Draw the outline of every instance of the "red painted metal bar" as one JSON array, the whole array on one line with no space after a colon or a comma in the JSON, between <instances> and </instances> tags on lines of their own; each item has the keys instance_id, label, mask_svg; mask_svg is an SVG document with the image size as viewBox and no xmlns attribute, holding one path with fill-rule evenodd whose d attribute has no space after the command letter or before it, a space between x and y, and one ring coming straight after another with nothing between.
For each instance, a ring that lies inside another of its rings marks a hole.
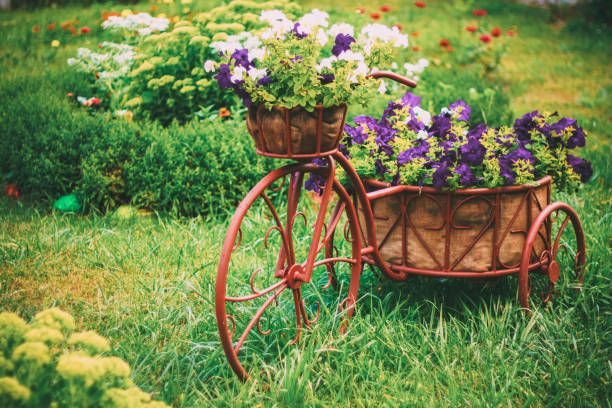
<instances>
[{"instance_id":1,"label":"red painted metal bar","mask_svg":"<svg viewBox=\"0 0 612 408\"><path fill-rule=\"evenodd\" d=\"M417 83L414 81L405 77L398 75L392 72L382 71L378 71L380 72L373 73L365 77L367 78L384 79L389 79L407 86L414 88L417 86Z\"/></svg>"}]
</instances>

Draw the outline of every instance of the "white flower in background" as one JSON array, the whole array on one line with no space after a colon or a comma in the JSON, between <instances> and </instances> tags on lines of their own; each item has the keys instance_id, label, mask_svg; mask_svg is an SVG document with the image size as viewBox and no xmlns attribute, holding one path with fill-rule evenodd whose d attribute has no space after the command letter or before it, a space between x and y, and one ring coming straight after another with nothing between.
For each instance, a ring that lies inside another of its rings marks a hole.
<instances>
[{"instance_id":1,"label":"white flower in background","mask_svg":"<svg viewBox=\"0 0 612 408\"><path fill-rule=\"evenodd\" d=\"M428 138L428 132L425 130L420 130L417 134L417 139L422 140L424 140Z\"/></svg>"},{"instance_id":2,"label":"white flower in background","mask_svg":"<svg viewBox=\"0 0 612 408\"><path fill-rule=\"evenodd\" d=\"M256 36L250 35L246 40L244 43L244 48L251 50L254 49L259 48L261 45L261 40Z\"/></svg>"},{"instance_id":3,"label":"white flower in background","mask_svg":"<svg viewBox=\"0 0 612 408\"><path fill-rule=\"evenodd\" d=\"M372 24L369 24L364 27L361 32L360 42L367 45L369 48L378 42L386 43L390 43L395 47L408 47L408 36L401 33L397 27L391 28L382 24L376 23Z\"/></svg>"},{"instance_id":4,"label":"white flower in background","mask_svg":"<svg viewBox=\"0 0 612 408\"><path fill-rule=\"evenodd\" d=\"M215 72L216 70L217 63L215 61L211 60L207 60L204 64L204 68L206 72Z\"/></svg>"},{"instance_id":5,"label":"white flower in background","mask_svg":"<svg viewBox=\"0 0 612 408\"><path fill-rule=\"evenodd\" d=\"M266 52L266 48L257 48L253 49L250 49L248 55L251 62L256 59L263 61Z\"/></svg>"},{"instance_id":6,"label":"white flower in background","mask_svg":"<svg viewBox=\"0 0 612 408\"><path fill-rule=\"evenodd\" d=\"M217 41L210 44L210 45L215 51L229 54L233 53L237 49L242 48L241 43L229 37L227 41Z\"/></svg>"},{"instance_id":7,"label":"white flower in background","mask_svg":"<svg viewBox=\"0 0 612 408\"><path fill-rule=\"evenodd\" d=\"M427 126L431 125L432 122L431 117L431 113L417 106L418 107L413 107L413 112L417 120Z\"/></svg>"},{"instance_id":8,"label":"white flower in background","mask_svg":"<svg viewBox=\"0 0 612 408\"><path fill-rule=\"evenodd\" d=\"M381 80L380 87L379 85L378 92L381 94L385 94L387 90L387 88L384 80Z\"/></svg>"},{"instance_id":9,"label":"white flower in background","mask_svg":"<svg viewBox=\"0 0 612 408\"><path fill-rule=\"evenodd\" d=\"M241 66L238 66L234 68L234 73L232 74L230 79L232 83L236 83L239 81L243 80L243 76L246 72L245 68Z\"/></svg>"},{"instance_id":10,"label":"white flower in background","mask_svg":"<svg viewBox=\"0 0 612 408\"><path fill-rule=\"evenodd\" d=\"M328 32L328 34L334 38L339 34L343 34L347 35L354 36L354 28L352 25L344 23L339 23L341 24L335 24L331 26Z\"/></svg>"},{"instance_id":11,"label":"white flower in background","mask_svg":"<svg viewBox=\"0 0 612 408\"><path fill-rule=\"evenodd\" d=\"M122 29L129 31L137 31L140 35L145 36L150 34L154 31L166 31L170 23L168 18L158 17L153 17L147 13L140 13L136 14L131 14L124 17L122 16L111 16L101 24L104 29L108 29L115 31Z\"/></svg>"},{"instance_id":12,"label":"white flower in background","mask_svg":"<svg viewBox=\"0 0 612 408\"><path fill-rule=\"evenodd\" d=\"M450 110L446 107L443 107L441 110L441 114L444 115L449 115L451 114Z\"/></svg>"},{"instance_id":13,"label":"white flower in background","mask_svg":"<svg viewBox=\"0 0 612 408\"><path fill-rule=\"evenodd\" d=\"M258 69L253 67L248 70L248 74L251 79L255 81L259 79L264 77L267 73L267 69L263 68L262 69Z\"/></svg>"},{"instance_id":14,"label":"white flower in background","mask_svg":"<svg viewBox=\"0 0 612 408\"><path fill-rule=\"evenodd\" d=\"M364 76L368 75L369 71L369 67L362 61L359 61L357 67L353 70L352 74L349 74L349 80L353 83L357 83L358 81L358 77L359 75Z\"/></svg>"},{"instance_id":15,"label":"white flower in background","mask_svg":"<svg viewBox=\"0 0 612 408\"><path fill-rule=\"evenodd\" d=\"M315 8L311 12L306 14L299 19L298 22L303 33L309 34L313 32L316 28L321 27L327 27L329 23L327 21L329 17L328 13L319 10Z\"/></svg>"},{"instance_id":16,"label":"white flower in background","mask_svg":"<svg viewBox=\"0 0 612 408\"><path fill-rule=\"evenodd\" d=\"M418 60L416 64L412 64L408 63L404 64L404 69L405 67L406 71L407 76L414 80L418 80L418 73L422 73L427 66L429 65L429 61L424 58L422 58Z\"/></svg>"},{"instance_id":17,"label":"white flower in background","mask_svg":"<svg viewBox=\"0 0 612 408\"><path fill-rule=\"evenodd\" d=\"M325 46L327 43L329 39L329 38L326 32L321 28L320 27L316 35L317 42L322 46Z\"/></svg>"},{"instance_id":18,"label":"white flower in background","mask_svg":"<svg viewBox=\"0 0 612 408\"><path fill-rule=\"evenodd\" d=\"M261 21L265 21L269 23L276 21L289 20L286 16L282 11L278 10L265 10L261 12L259 20Z\"/></svg>"}]
</instances>

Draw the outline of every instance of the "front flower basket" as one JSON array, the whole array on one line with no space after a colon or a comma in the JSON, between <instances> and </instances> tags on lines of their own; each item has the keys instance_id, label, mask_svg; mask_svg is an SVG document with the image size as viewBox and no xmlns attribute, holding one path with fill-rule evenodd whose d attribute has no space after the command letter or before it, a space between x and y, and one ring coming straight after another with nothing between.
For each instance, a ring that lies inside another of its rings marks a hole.
<instances>
[{"instance_id":1,"label":"front flower basket","mask_svg":"<svg viewBox=\"0 0 612 408\"><path fill-rule=\"evenodd\" d=\"M411 269L452 272L484 272L500 270L511 270L518 268L527 233L533 221L550 202L550 190L551 176L539 179L536 185L467 189L450 192L429 187L405 186L390 187L387 183L366 180L375 221L376 240L382 259L389 264ZM535 242L531 262L538 262L546 240L550 233L544 226ZM360 206L358 213L362 231L366 231L364 209Z\"/></svg>"},{"instance_id":2,"label":"front flower basket","mask_svg":"<svg viewBox=\"0 0 612 408\"><path fill-rule=\"evenodd\" d=\"M275 106L271 110L267 110L264 105L250 106L246 121L248 130L255 142L258 154L265 156L283 158L313 158L328 155L336 152L342 135L346 116L347 106L343 104L326 108L318 105L311 113L299 106L291 109Z\"/></svg>"}]
</instances>

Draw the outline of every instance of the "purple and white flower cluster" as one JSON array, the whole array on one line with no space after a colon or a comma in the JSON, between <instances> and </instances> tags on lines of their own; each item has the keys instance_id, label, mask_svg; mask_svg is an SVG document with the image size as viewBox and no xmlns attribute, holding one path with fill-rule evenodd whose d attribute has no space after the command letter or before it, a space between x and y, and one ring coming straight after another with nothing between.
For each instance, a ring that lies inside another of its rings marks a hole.
<instances>
[{"instance_id":1,"label":"purple and white flower cluster","mask_svg":"<svg viewBox=\"0 0 612 408\"><path fill-rule=\"evenodd\" d=\"M516 120L512 127L488 127L482 124L469 128L468 123L472 108L460 100L443 109L439 115L433 115L420 107L421 98L409 92L400 99L389 103L381 118L377 120L370 116L358 116L353 119L354 126L346 125L341 151L347 156L360 175L396 184L426 185L451 190L470 187L494 187L517 184L529 184L546 175L552 175L557 188L569 189L589 180L593 172L589 162L569 153L573 149L585 146L586 132L571 118L561 118L556 114L542 114L537 111L531 112Z\"/></svg>"},{"instance_id":2,"label":"purple and white flower cluster","mask_svg":"<svg viewBox=\"0 0 612 408\"><path fill-rule=\"evenodd\" d=\"M256 34L244 33L211 43L211 47L222 57L222 63L218 64L212 60L205 63L206 72L219 70L214 77L220 88L232 88L247 106L264 103L268 106L277 105L288 107L303 106L307 108L317 105L330 106L355 101L362 102L367 100L364 89L360 92L358 88L366 88L370 91L380 89L380 81L367 78L368 75L390 64L394 48L408 47L408 37L395 27L391 28L380 24L368 24L356 35L353 25L342 23L330 25L327 13L316 9L293 22L280 10L268 10L261 13L260 20L269 24L268 28Z\"/></svg>"}]
</instances>

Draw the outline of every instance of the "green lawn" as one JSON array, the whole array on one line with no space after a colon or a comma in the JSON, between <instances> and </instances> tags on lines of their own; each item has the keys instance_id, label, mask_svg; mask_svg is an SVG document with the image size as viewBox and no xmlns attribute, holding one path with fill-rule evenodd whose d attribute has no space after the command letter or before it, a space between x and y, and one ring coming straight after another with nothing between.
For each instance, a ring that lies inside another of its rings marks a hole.
<instances>
[{"instance_id":1,"label":"green lawn","mask_svg":"<svg viewBox=\"0 0 612 408\"><path fill-rule=\"evenodd\" d=\"M272 338L249 350L258 367L251 373L261 381L240 383L227 364L219 341L214 312L215 274L228 219L216 218L175 219L166 215L150 215L124 219L114 214L78 216L51 211L48 204L0 198L0 310L13 311L28 319L43 308L56 305L74 314L78 327L95 330L112 340L113 352L131 364L135 384L176 407L207 406L470 406L547 406L610 406L612 399L612 295L610 278L612 237L611 183L612 89L610 32L562 30L562 23L551 24L542 10L498 2L481 1L472 6L489 10L490 24L519 31L508 43L507 53L495 78L509 94L515 115L539 108L578 118L589 133L585 157L593 162L594 178L574 194L556 194L552 199L566 201L577 210L585 230L588 257L583 288L577 292L567 283L550 305L536 308L530 318L520 309L516 295L517 278L504 278L494 288L469 281L417 278L401 284L379 279L366 267L357 310L344 336L338 333L340 321L335 311L334 293L321 296L331 301L322 308L320 319L297 346L286 346L281 326L292 317L282 303L276 310L286 319L277 321ZM9 81L27 69L38 74L43 88L55 97L64 97L61 85L53 89L54 80L69 81L61 72L79 44L93 47L96 39L78 38L57 50L28 32L34 21L61 21L78 15L93 25L102 6L82 11L74 8L0 14L0 32L7 33L0 43L22 52L0 53L2 81ZM456 20L457 6L430 1L424 11L398 0L360 5L348 0L331 3L311 0L301 3L351 17L354 7L369 7L371 12L383 3L398 9L383 22L403 24L404 30L422 33L413 40L423 48L418 54L444 65L446 57L437 44L440 37L457 35L471 19ZM258 245L262 236L246 230L243 245ZM18 24L29 34L18 36ZM248 270L249 259L238 261Z\"/></svg>"}]
</instances>

